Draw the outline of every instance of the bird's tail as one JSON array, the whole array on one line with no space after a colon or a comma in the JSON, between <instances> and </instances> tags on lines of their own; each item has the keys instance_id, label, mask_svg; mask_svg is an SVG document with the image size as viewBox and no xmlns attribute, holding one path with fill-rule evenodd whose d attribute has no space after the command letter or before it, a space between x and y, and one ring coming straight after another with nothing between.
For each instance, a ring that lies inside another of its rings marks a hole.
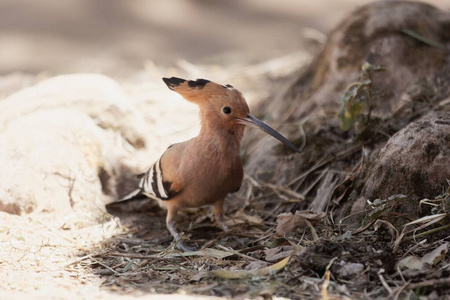
<instances>
[{"instance_id":1,"label":"bird's tail","mask_svg":"<svg viewBox=\"0 0 450 300\"><path fill-rule=\"evenodd\" d=\"M121 202L125 202L133 200L141 199L141 195L143 196L141 187L139 188L134 190L120 199L121 200L116 201L116 203Z\"/></svg>"},{"instance_id":2,"label":"bird's tail","mask_svg":"<svg viewBox=\"0 0 450 300\"><path fill-rule=\"evenodd\" d=\"M141 188L139 188L134 190L120 199L114 202L110 203L106 205L107 209L113 209L121 207L122 204L128 203L136 201L141 201L149 198L142 193L142 192Z\"/></svg>"}]
</instances>

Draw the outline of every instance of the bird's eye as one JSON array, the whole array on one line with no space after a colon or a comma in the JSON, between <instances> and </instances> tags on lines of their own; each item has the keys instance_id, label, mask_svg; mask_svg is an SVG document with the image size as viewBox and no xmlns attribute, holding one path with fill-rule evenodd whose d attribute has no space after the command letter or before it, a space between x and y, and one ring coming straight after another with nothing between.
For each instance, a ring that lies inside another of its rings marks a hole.
<instances>
[{"instance_id":1,"label":"bird's eye","mask_svg":"<svg viewBox=\"0 0 450 300\"><path fill-rule=\"evenodd\" d=\"M229 115L227 114L231 114L232 110L230 107L226 106L222 108L223 113Z\"/></svg>"}]
</instances>

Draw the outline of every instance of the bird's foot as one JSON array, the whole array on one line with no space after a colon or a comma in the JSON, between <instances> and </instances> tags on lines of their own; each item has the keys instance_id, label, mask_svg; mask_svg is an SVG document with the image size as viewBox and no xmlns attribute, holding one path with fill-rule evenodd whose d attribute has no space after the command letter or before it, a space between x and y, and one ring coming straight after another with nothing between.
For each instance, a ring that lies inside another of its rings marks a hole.
<instances>
[{"instance_id":1,"label":"bird's foot","mask_svg":"<svg viewBox=\"0 0 450 300\"><path fill-rule=\"evenodd\" d=\"M229 233L230 231L230 230L223 219L221 220L217 220L217 223L218 225L224 232Z\"/></svg>"},{"instance_id":2,"label":"bird's foot","mask_svg":"<svg viewBox=\"0 0 450 300\"><path fill-rule=\"evenodd\" d=\"M217 224L224 232L228 233L230 230L226 224L223 211L223 207L220 205L215 207L214 216L215 220Z\"/></svg>"},{"instance_id":3,"label":"bird's foot","mask_svg":"<svg viewBox=\"0 0 450 300\"><path fill-rule=\"evenodd\" d=\"M185 252L190 252L199 250L197 249L199 248L192 247L188 245L186 245L185 240L184 242L181 232L180 234L176 228L175 224L176 223L172 221L167 223L167 227L176 242L175 247Z\"/></svg>"},{"instance_id":4,"label":"bird's foot","mask_svg":"<svg viewBox=\"0 0 450 300\"><path fill-rule=\"evenodd\" d=\"M199 248L190 246L185 243L185 241L181 240L181 239L176 242L176 247L181 250L185 252L191 252L199 250Z\"/></svg>"}]
</instances>

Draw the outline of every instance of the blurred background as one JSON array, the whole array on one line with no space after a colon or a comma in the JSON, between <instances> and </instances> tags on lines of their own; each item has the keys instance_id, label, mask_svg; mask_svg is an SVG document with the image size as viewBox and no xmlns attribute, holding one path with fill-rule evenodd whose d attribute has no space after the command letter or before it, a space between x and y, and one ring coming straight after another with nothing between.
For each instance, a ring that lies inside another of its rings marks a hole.
<instances>
[{"instance_id":1,"label":"blurred background","mask_svg":"<svg viewBox=\"0 0 450 300\"><path fill-rule=\"evenodd\" d=\"M175 0L171 1L149 0L82 0L72 1L50 0L0 0L0 75L18 72L37 74L44 71L53 74L80 72L97 72L118 78L130 76L134 72L153 65L164 68L175 66L184 60L194 64L216 64L224 66L241 63L250 64L295 53L300 50L314 52L319 50L314 43L323 43L326 35L345 15L357 7L373 1L369 0L323 0L307 1L285 0ZM428 0L427 2L443 9L450 9L450 0Z\"/></svg>"}]
</instances>

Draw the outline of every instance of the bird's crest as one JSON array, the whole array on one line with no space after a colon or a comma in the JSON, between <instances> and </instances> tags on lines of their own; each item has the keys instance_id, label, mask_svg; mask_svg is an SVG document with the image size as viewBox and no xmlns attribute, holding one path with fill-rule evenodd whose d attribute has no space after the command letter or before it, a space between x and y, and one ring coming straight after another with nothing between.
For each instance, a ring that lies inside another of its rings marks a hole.
<instances>
[{"instance_id":1,"label":"bird's crest","mask_svg":"<svg viewBox=\"0 0 450 300\"><path fill-rule=\"evenodd\" d=\"M187 100L199 104L203 101L213 96L226 96L229 91L233 90L233 86L229 85L221 85L210 81L210 80L205 79L187 80L180 78L173 77L169 78L163 78L163 80L170 89L178 93L183 96Z\"/></svg>"}]
</instances>

